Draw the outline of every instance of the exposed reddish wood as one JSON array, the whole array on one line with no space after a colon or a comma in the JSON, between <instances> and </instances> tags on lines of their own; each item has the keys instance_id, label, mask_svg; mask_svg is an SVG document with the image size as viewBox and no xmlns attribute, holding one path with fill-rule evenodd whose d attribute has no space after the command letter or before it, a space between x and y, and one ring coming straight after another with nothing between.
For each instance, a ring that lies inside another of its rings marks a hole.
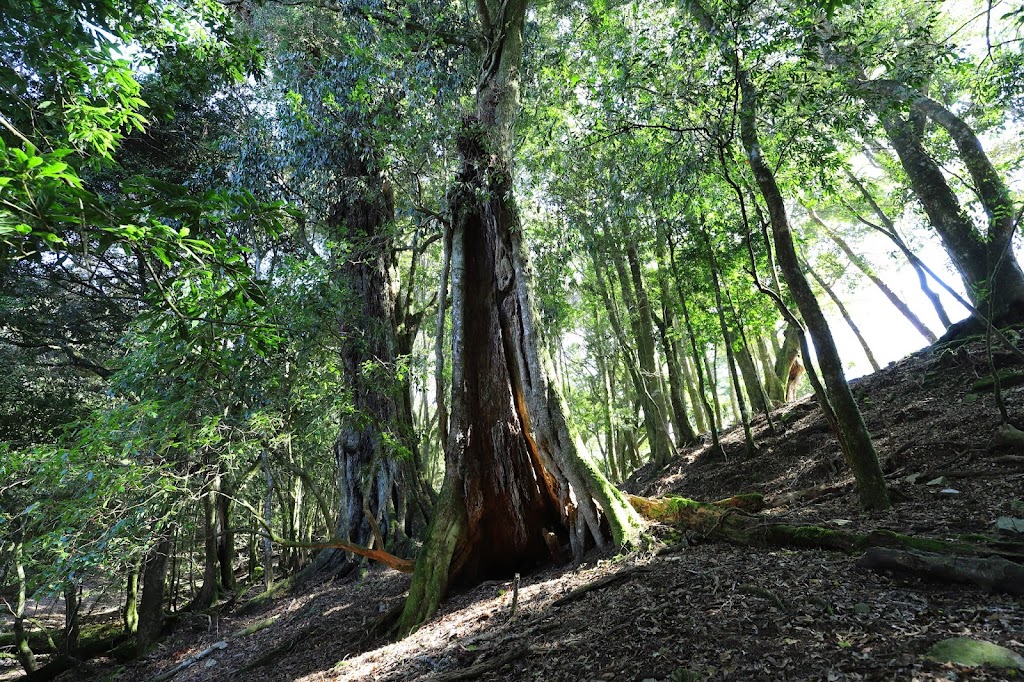
<instances>
[{"instance_id":1,"label":"exposed reddish wood","mask_svg":"<svg viewBox=\"0 0 1024 682\"><path fill-rule=\"evenodd\" d=\"M323 543L280 543L290 546L301 547L313 549L339 549L359 555L381 563L393 569L403 573L412 573L414 565L413 561L396 556L383 550L367 548L353 543L342 541L335 541Z\"/></svg>"}]
</instances>

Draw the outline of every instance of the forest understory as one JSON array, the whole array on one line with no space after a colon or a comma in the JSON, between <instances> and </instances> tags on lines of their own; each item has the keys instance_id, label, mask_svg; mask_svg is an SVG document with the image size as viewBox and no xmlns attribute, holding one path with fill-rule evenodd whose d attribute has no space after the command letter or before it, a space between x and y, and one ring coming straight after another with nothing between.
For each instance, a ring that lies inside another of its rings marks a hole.
<instances>
[{"instance_id":1,"label":"forest understory","mask_svg":"<svg viewBox=\"0 0 1024 682\"><path fill-rule=\"evenodd\" d=\"M681 533L655 524L650 533L658 539L642 551L617 557L589 553L581 566L553 566L514 581L488 582L447 599L432 622L398 643L370 633L374 622L403 602L410 578L379 566L368 566L341 579L322 576L254 608L237 609L254 591L224 611L187 618L147 656L130 664L97 657L59 680L155 680L185 660L223 641L226 645L172 676L176 680L507 680L882 680L1013 680L1015 671L992 667L962 667L925 658L930 646L949 637L969 637L1024 652L1024 599L971 586L858 567L859 555L831 551L727 545L698 532ZM951 348L929 348L851 384L878 447L895 506L887 512L862 511L837 444L811 397L773 412L777 433L770 433L763 415L756 423L757 456L746 460L741 429L723 434L724 456L713 456L708 445L687 449L663 470L644 467L623 486L633 494L715 500L747 492L761 492L774 506L761 513L770 520L865 532L880 529L949 541L995 537L1019 543L1021 534L996 529L998 518L1020 516L1024 487L1023 453L998 437L999 417L987 382L989 359L981 342ZM1011 417L1024 415L1024 375L1004 369L1002 391ZM806 500L785 503L784 494L800 491Z\"/></svg>"}]
</instances>

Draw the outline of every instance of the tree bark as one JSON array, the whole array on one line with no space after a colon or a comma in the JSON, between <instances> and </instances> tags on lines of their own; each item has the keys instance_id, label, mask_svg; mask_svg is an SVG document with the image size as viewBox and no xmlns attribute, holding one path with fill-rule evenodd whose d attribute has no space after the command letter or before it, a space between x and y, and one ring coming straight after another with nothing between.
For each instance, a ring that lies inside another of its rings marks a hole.
<instances>
[{"instance_id":1,"label":"tree bark","mask_svg":"<svg viewBox=\"0 0 1024 682\"><path fill-rule=\"evenodd\" d=\"M791 323L787 323L784 333L782 346L776 357L774 369L784 390L783 394L780 399L783 402L790 402L795 399L796 387L795 383L803 372L803 368L801 360L800 331L799 327ZM799 370L794 373L794 367L799 364Z\"/></svg>"},{"instance_id":2,"label":"tree bark","mask_svg":"<svg viewBox=\"0 0 1024 682\"><path fill-rule=\"evenodd\" d=\"M758 335L756 339L756 349L765 380L765 390L769 402L774 407L784 402L785 394L785 385L776 372L773 357L763 336ZM775 336L775 332L770 332L770 336Z\"/></svg>"},{"instance_id":3,"label":"tree bark","mask_svg":"<svg viewBox=\"0 0 1024 682\"><path fill-rule=\"evenodd\" d=\"M203 553L202 585L187 608L194 610L202 610L208 607L216 601L219 593L220 575L218 560L218 541L216 533L216 514L214 497L216 493L215 485L211 483L203 493L201 504L202 513Z\"/></svg>"},{"instance_id":4,"label":"tree bark","mask_svg":"<svg viewBox=\"0 0 1024 682\"><path fill-rule=\"evenodd\" d=\"M20 527L14 541L13 561L17 580L17 595L13 619L13 632L17 658L26 673L31 673L39 667L29 644L28 636L25 626L24 615L27 598L27 582L24 564L24 555L23 532Z\"/></svg>"},{"instance_id":5,"label":"tree bark","mask_svg":"<svg viewBox=\"0 0 1024 682\"><path fill-rule=\"evenodd\" d=\"M233 492L228 486L227 474L221 473L218 477L215 499L215 520L214 527L217 549L217 560L219 567L219 586L224 592L229 592L235 589L234 565L235 553L235 539L230 520L230 506Z\"/></svg>"},{"instance_id":6,"label":"tree bark","mask_svg":"<svg viewBox=\"0 0 1024 682\"><path fill-rule=\"evenodd\" d=\"M80 605L78 584L73 580L69 580L64 586L65 608L65 626L59 654L63 656L73 656L79 646L81 628L80 623Z\"/></svg>"},{"instance_id":7,"label":"tree bark","mask_svg":"<svg viewBox=\"0 0 1024 682\"><path fill-rule=\"evenodd\" d=\"M335 446L341 501L337 537L365 547L373 546L378 528L386 550L394 539L398 524L392 524L388 514L394 498L405 483L400 458L411 456L407 431L411 431L411 415L400 409L403 386L396 378L395 294L391 285L391 266L394 255L393 231L393 199L387 182L368 169L364 161L353 158L340 180L342 199L334 205L327 224L332 233L351 244L350 251L334 255L335 283L343 295L338 317L342 340L341 355L344 383L351 395L352 413L345 416Z\"/></svg>"},{"instance_id":8,"label":"tree bark","mask_svg":"<svg viewBox=\"0 0 1024 682\"><path fill-rule=\"evenodd\" d=\"M164 613L163 608L167 566L170 543L170 538L160 538L151 548L144 562L141 599L139 607L138 628L136 634L136 650L138 655L143 655L162 634L164 623Z\"/></svg>"},{"instance_id":9,"label":"tree bark","mask_svg":"<svg viewBox=\"0 0 1024 682\"><path fill-rule=\"evenodd\" d=\"M266 447L261 450L261 462L264 470L265 490L263 509L263 516L265 527L272 528L272 504L274 488L274 483ZM265 533L262 538L263 569L264 589L269 592L273 586L274 576L272 539ZM329 523L331 519L324 519Z\"/></svg>"},{"instance_id":10,"label":"tree bark","mask_svg":"<svg viewBox=\"0 0 1024 682\"><path fill-rule=\"evenodd\" d=\"M839 438L847 463L854 473L862 505L868 509L884 509L890 506L887 489L874 446L844 375L841 362L827 323L808 283L800 269L783 197L776 182L774 173L763 157L756 129L757 94L748 72L737 69L741 93L740 115L741 135L748 162L769 211L777 258L784 277L812 337L817 353L827 397L836 416Z\"/></svg>"},{"instance_id":11,"label":"tree bark","mask_svg":"<svg viewBox=\"0 0 1024 682\"><path fill-rule=\"evenodd\" d=\"M565 406L550 378L550 362L545 359L530 297L530 284L508 162L512 147L514 117L518 110L519 73L522 61L522 34L528 1L511 0L494 6L478 5L480 26L488 40L478 79L476 115L465 119L459 139L461 171L452 193L452 403L445 476L435 515L417 560L408 598L397 628L406 634L431 617L450 585L473 583L489 575L505 575L538 564L549 555L546 533L568 538L577 558L583 553L584 531L600 546L631 542L641 521L623 497L579 452L565 420Z\"/></svg>"},{"instance_id":12,"label":"tree bark","mask_svg":"<svg viewBox=\"0 0 1024 682\"><path fill-rule=\"evenodd\" d=\"M129 573L126 583L126 593L125 606L123 610L123 618L124 632L127 634L136 634L138 627L138 608L139 582L140 572L138 563L133 563L129 569Z\"/></svg>"},{"instance_id":13,"label":"tree bark","mask_svg":"<svg viewBox=\"0 0 1024 682\"><path fill-rule=\"evenodd\" d=\"M689 357L682 348L677 348L678 362L683 376L684 384L693 413L698 433L708 432L708 416L704 408L704 401L699 397L698 388L699 379L695 378Z\"/></svg>"}]
</instances>

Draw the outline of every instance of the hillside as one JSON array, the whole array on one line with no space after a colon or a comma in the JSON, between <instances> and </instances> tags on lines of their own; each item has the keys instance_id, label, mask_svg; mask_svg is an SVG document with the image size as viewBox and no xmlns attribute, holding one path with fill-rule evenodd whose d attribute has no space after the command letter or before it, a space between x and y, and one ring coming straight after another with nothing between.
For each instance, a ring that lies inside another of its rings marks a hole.
<instances>
[{"instance_id":1,"label":"hillside","mask_svg":"<svg viewBox=\"0 0 1024 682\"><path fill-rule=\"evenodd\" d=\"M833 552L736 547L692 537L666 553L658 543L636 554L612 557L590 554L582 567L553 567L522 578L513 614L513 581L488 583L449 598L436 619L408 639L392 644L368 634L367 627L402 600L409 578L374 566L341 580L317 579L244 615L233 611L184 623L146 659L123 666L98 658L68 679L147 680L219 641L228 640L227 647L175 676L175 680L241 679L248 680L567 680L828 679L1004 679L1006 673L992 668L958 669L921 658L930 645L947 637L966 636L987 640L1024 653L1024 600L971 587L857 568L857 557ZM871 514L860 511L835 440L810 398L773 413L777 433L771 434L762 415L755 424L759 452L752 460L743 460L741 431L725 435L726 458L709 456L706 446L687 450L665 471L641 470L623 487L640 495L678 494L707 501L752 491L770 496L816 488L818 497L771 508L767 513L788 521L865 530L884 528L950 540L968 534L998 534L993 524L1000 516L1020 516L1024 489L1024 456L997 438L998 415L990 389L983 388L989 361L980 342L955 348L928 349L853 383L897 502L893 511ZM1008 372L1002 385L1009 414L1024 416L1024 375ZM600 579L608 583L566 600L571 591ZM1012 359L996 352L995 365L1010 368ZM259 626L257 633L230 639L227 635Z\"/></svg>"}]
</instances>

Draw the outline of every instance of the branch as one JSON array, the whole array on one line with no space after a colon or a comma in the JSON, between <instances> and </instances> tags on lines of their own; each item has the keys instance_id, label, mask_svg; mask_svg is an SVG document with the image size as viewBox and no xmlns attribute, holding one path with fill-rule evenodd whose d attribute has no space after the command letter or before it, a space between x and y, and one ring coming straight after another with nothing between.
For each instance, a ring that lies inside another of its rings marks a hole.
<instances>
[{"instance_id":1,"label":"branch","mask_svg":"<svg viewBox=\"0 0 1024 682\"><path fill-rule=\"evenodd\" d=\"M410 18L401 18L370 10L366 7L359 4L348 4L344 7L327 2L321 2L302 0L270 0L276 4L289 7L308 6L333 12L342 13L346 10L352 10L366 20L383 23L393 28L401 30L409 34L421 34L437 38L446 44L467 48L475 52L482 52L484 42L479 34L471 33L467 35L451 31L446 31L428 27Z\"/></svg>"},{"instance_id":2,"label":"branch","mask_svg":"<svg viewBox=\"0 0 1024 682\"><path fill-rule=\"evenodd\" d=\"M261 527L262 531L244 528L235 529L236 532L259 532L265 537L282 546L313 549L341 549L379 562L393 569L403 573L413 573L414 562L410 560L401 558L383 550L366 548L360 545L339 539L330 542L314 543L291 541L277 536L261 516L257 510L244 500L236 497L234 501L249 511Z\"/></svg>"}]
</instances>

